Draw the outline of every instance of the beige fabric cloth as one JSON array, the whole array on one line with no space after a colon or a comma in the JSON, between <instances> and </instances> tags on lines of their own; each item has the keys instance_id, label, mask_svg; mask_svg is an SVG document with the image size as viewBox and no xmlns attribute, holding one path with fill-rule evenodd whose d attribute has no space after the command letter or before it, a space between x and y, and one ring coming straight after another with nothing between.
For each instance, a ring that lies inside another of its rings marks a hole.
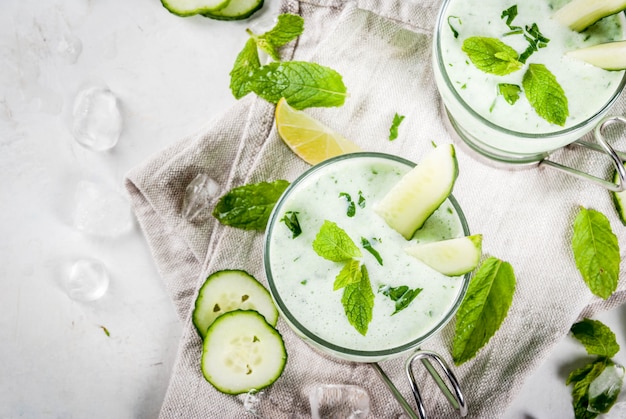
<instances>
[{"instance_id":1,"label":"beige fabric cloth","mask_svg":"<svg viewBox=\"0 0 626 419\"><path fill-rule=\"evenodd\" d=\"M626 301L626 281L621 273L618 292L607 302L593 297L576 269L570 246L573 220L580 205L603 211L609 218L621 244L626 251L626 229L619 223L608 192L597 186L550 169L504 170L478 162L458 143L459 176L454 193L463 208L472 232L484 234L484 255L494 255L513 264L518 282L512 307L500 331L473 360L455 369L468 399L471 418L491 418L500 416L525 380L578 318ZM189 319L197 289L210 272L228 268L245 269L266 284L262 260L262 234L224 227L211 218L204 223L189 223L180 216L185 186L200 172L213 176L225 190L250 182L280 179L293 180L308 167L287 149L278 137L273 124L273 106L250 94L198 133L177 142L128 174L126 183L135 212L184 326L179 352L161 412L162 418L252 417L243 409L243 396L226 396L213 389L202 377L199 365L202 344ZM280 11L301 14L305 20L305 32L297 41L283 49L283 59L311 60L332 67L342 74L350 94L342 108L312 109L307 111L367 150L393 153L417 162L432 144L456 141L447 130L431 69L431 34L440 3L436 0L395 1L284 0ZM369 365L335 361L319 355L298 339L280 319L278 326L286 341L289 358L284 374L265 394L262 414L267 418L302 418L310 416L308 394L316 385L330 383L358 384L367 390L371 399L371 418L400 418L403 412ZM437 418L457 416L423 372L418 373L429 414ZM561 152L558 157L603 176L610 170L610 162L596 153ZM382 362L382 366L412 404L412 397L403 372L403 359ZM423 347L442 354L449 362L453 323ZM389 127L395 112L406 116L397 141L387 141ZM612 112L625 114L626 100L622 96Z\"/></svg>"}]
</instances>

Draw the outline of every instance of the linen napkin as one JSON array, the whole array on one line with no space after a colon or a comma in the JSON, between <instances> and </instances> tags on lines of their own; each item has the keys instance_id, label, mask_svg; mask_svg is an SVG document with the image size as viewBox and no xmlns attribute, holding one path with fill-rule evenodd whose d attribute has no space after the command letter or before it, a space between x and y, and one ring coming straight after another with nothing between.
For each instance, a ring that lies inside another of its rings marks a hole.
<instances>
[{"instance_id":1,"label":"linen napkin","mask_svg":"<svg viewBox=\"0 0 626 419\"><path fill-rule=\"evenodd\" d=\"M467 398L470 418L493 418L502 414L529 374L534 371L576 320L626 301L626 274L621 273L618 291L606 301L593 297L576 269L570 245L574 218L581 205L606 213L622 247L622 259L626 250L626 228L620 224L608 192L599 186L548 168L534 166L524 170L503 169L474 159L448 127L431 71L432 31L440 4L438 0L409 1L341 0L283 0L280 11L299 14L305 19L305 34L282 50L283 59L314 61L333 68L342 74L350 95L343 107L310 109L306 111L367 150L396 154L417 162L436 143L455 143L460 173L454 191L473 233L483 233L483 252L512 263L518 281L511 309L502 327L474 359L454 369ZM267 286L262 259L263 234L221 226L211 216L193 224L180 216L185 188L199 172L216 179L223 191L248 183L284 179L292 181L309 167L284 146L274 128L273 105L250 94L194 135L181 139L127 174L126 185L136 215L184 326L178 355L160 414L161 418L253 417L243 407L245 396L227 396L214 390L200 371L201 341L189 319L198 288L209 274L220 269L245 269ZM277 326L286 341L288 363L282 376L262 394L257 414L266 418L310 418L309 393L320 384L356 384L369 392L372 418L396 418L404 416L401 408L369 365L338 361L319 354L297 338L281 318ZM605 177L612 170L608 159L592 151L562 149L555 158ZM458 417L425 372L415 370L429 416L439 418ZM404 358L385 361L380 364L410 403L413 399L403 370ZM450 352L454 326L452 322L422 347L439 353L451 364ZM394 113L406 115L395 141L387 140ZM626 100L622 96L611 112L625 114Z\"/></svg>"}]
</instances>

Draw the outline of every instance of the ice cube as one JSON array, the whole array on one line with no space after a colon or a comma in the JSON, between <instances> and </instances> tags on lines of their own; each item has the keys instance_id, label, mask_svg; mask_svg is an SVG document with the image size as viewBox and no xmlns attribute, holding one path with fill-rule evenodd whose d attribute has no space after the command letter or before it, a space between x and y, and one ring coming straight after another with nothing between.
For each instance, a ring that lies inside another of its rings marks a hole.
<instances>
[{"instance_id":1,"label":"ice cube","mask_svg":"<svg viewBox=\"0 0 626 419\"><path fill-rule=\"evenodd\" d=\"M118 192L103 185L88 181L81 181L77 186L75 197L75 202L74 225L77 229L86 233L100 236L115 237L131 229L133 224L133 219L129 204Z\"/></svg>"},{"instance_id":2,"label":"ice cube","mask_svg":"<svg viewBox=\"0 0 626 419\"><path fill-rule=\"evenodd\" d=\"M616 401L622 390L622 386L624 377L624 367L618 364L613 364L607 366L599 376L590 383L588 392L589 396L589 404L587 410L596 413L606 413Z\"/></svg>"},{"instance_id":3,"label":"ice cube","mask_svg":"<svg viewBox=\"0 0 626 419\"><path fill-rule=\"evenodd\" d=\"M102 151L107 150L115 146L119 139L123 126L123 118L120 109L117 97L105 86L91 86L81 90L77 95L74 102L72 128L73 135L77 142L85 147L95 151Z\"/></svg>"},{"instance_id":4,"label":"ice cube","mask_svg":"<svg viewBox=\"0 0 626 419\"><path fill-rule=\"evenodd\" d=\"M361 387L354 385L327 384L318 386L312 390L309 396L309 400L311 408L311 414L313 419L337 418L346 419L363 419L368 416L370 408L370 403L368 393Z\"/></svg>"},{"instance_id":5,"label":"ice cube","mask_svg":"<svg viewBox=\"0 0 626 419\"><path fill-rule=\"evenodd\" d=\"M192 180L186 188L185 194L183 199L182 216L189 222L205 220L210 212L209 210L218 197L220 192L219 184L213 179L206 174L200 173Z\"/></svg>"},{"instance_id":6,"label":"ice cube","mask_svg":"<svg viewBox=\"0 0 626 419\"><path fill-rule=\"evenodd\" d=\"M109 275L103 263L94 259L81 259L74 262L65 281L65 289L70 298L77 301L86 302L97 300L103 296L107 290L109 285Z\"/></svg>"}]
</instances>

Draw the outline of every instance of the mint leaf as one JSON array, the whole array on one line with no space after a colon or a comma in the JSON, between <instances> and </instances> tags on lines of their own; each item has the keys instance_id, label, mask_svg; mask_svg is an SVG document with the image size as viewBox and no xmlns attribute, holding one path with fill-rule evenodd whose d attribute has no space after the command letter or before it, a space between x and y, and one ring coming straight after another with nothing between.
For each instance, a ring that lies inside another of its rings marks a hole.
<instances>
[{"instance_id":1,"label":"mint leaf","mask_svg":"<svg viewBox=\"0 0 626 419\"><path fill-rule=\"evenodd\" d=\"M421 288L410 289L409 287L405 285L397 287L390 287L385 285L381 285L377 291L388 297L395 302L395 311L391 314L393 315L406 308L415 298L423 289Z\"/></svg>"},{"instance_id":2,"label":"mint leaf","mask_svg":"<svg viewBox=\"0 0 626 419\"><path fill-rule=\"evenodd\" d=\"M243 49L238 55L235 61L233 68L230 73L230 88L235 98L240 99L252 91L250 88L250 83L256 70L261 67L258 55L256 43L253 39L249 39L246 43Z\"/></svg>"},{"instance_id":3,"label":"mint leaf","mask_svg":"<svg viewBox=\"0 0 626 419\"><path fill-rule=\"evenodd\" d=\"M456 315L456 328L453 340L452 356L455 364L459 365L474 357L479 350L486 344L499 328L506 316L510 307L515 289L516 280L512 266L507 262L498 259L494 257L489 257L482 264L469 284L466 296L462 302Z\"/></svg>"},{"instance_id":4,"label":"mint leaf","mask_svg":"<svg viewBox=\"0 0 626 419\"><path fill-rule=\"evenodd\" d=\"M362 237L361 239L361 243L364 249L366 250L374 256L378 263L382 266L383 262L382 258L376 249L374 249L370 242L366 238Z\"/></svg>"},{"instance_id":5,"label":"mint leaf","mask_svg":"<svg viewBox=\"0 0 626 419\"><path fill-rule=\"evenodd\" d=\"M544 36L540 31L536 23L534 23L530 26L525 26L526 33L523 37L529 42L529 46L526 49L520 56L519 61L525 63L528 58L535 52L540 48L545 48L550 40Z\"/></svg>"},{"instance_id":6,"label":"mint leaf","mask_svg":"<svg viewBox=\"0 0 626 419\"><path fill-rule=\"evenodd\" d=\"M264 51L276 61L280 60L277 48L282 46L295 39L303 33L304 25L304 21L301 16L292 14L282 14L278 16L276 25L270 31L258 36L248 30L248 32L254 40L260 49Z\"/></svg>"},{"instance_id":7,"label":"mint leaf","mask_svg":"<svg viewBox=\"0 0 626 419\"><path fill-rule=\"evenodd\" d=\"M344 192L339 193L339 197L342 197L346 198L348 205L346 212L347 217L353 217L356 213L356 206L354 202L349 194Z\"/></svg>"},{"instance_id":8,"label":"mint leaf","mask_svg":"<svg viewBox=\"0 0 626 419\"><path fill-rule=\"evenodd\" d=\"M615 290L619 279L620 252L617 238L611 229L610 223L604 214L592 209L581 208L574 222L572 242L572 248L576 265L585 282L593 294L607 300Z\"/></svg>"},{"instance_id":9,"label":"mint leaf","mask_svg":"<svg viewBox=\"0 0 626 419\"><path fill-rule=\"evenodd\" d=\"M337 226L337 224L331 221L325 220L313 242L313 248L318 255L330 261L339 262L349 261L350 259L362 256L361 252L344 230Z\"/></svg>"},{"instance_id":10,"label":"mint leaf","mask_svg":"<svg viewBox=\"0 0 626 419\"><path fill-rule=\"evenodd\" d=\"M591 384L606 368L611 361L605 358L600 358L583 367L572 372L568 377L566 381L566 385L573 384L572 393L574 411L576 419L590 419L598 417L598 413L592 412L588 410L589 402L589 388Z\"/></svg>"},{"instance_id":11,"label":"mint leaf","mask_svg":"<svg viewBox=\"0 0 626 419\"><path fill-rule=\"evenodd\" d=\"M513 21L518 14L517 5L513 5L508 9L504 10L501 14L501 19L506 19L505 23L511 31L505 34L506 35L519 34L523 33L523 29L521 27L512 25Z\"/></svg>"},{"instance_id":12,"label":"mint leaf","mask_svg":"<svg viewBox=\"0 0 626 419\"><path fill-rule=\"evenodd\" d=\"M264 230L266 226L273 208L285 189L289 186L289 182L285 180L277 180L273 182L263 182L245 185L238 187L232 189L219 199L212 213L215 218L222 224L247 230Z\"/></svg>"},{"instance_id":13,"label":"mint leaf","mask_svg":"<svg viewBox=\"0 0 626 419\"><path fill-rule=\"evenodd\" d=\"M610 328L600 321L585 318L581 321L576 323L571 327L571 331L574 337L584 345L588 354L593 355L605 356L610 358L616 355L620 348L617 342L616 337Z\"/></svg>"},{"instance_id":14,"label":"mint leaf","mask_svg":"<svg viewBox=\"0 0 626 419\"><path fill-rule=\"evenodd\" d=\"M288 210L280 221L285 223L287 227L292 233L292 238L298 237L302 232L297 216L298 212L290 211Z\"/></svg>"},{"instance_id":15,"label":"mint leaf","mask_svg":"<svg viewBox=\"0 0 626 419\"><path fill-rule=\"evenodd\" d=\"M458 32L452 24L451 21L451 19L455 19L458 21L459 25L462 25L461 19L459 17L455 16L448 16L447 22L448 22L449 27L451 30L453 34L454 38L458 38L459 33Z\"/></svg>"},{"instance_id":16,"label":"mint leaf","mask_svg":"<svg viewBox=\"0 0 626 419\"><path fill-rule=\"evenodd\" d=\"M341 300L347 317L350 324L362 335L366 335L369 324L372 319L374 300L374 296L366 267L362 264L361 269L361 279L359 282L347 285L344 290Z\"/></svg>"},{"instance_id":17,"label":"mint leaf","mask_svg":"<svg viewBox=\"0 0 626 419\"><path fill-rule=\"evenodd\" d=\"M514 84L504 83L499 83L498 86L498 93L504 97L505 101L511 105L514 105L519 98L521 91L520 86Z\"/></svg>"},{"instance_id":18,"label":"mint leaf","mask_svg":"<svg viewBox=\"0 0 626 419\"><path fill-rule=\"evenodd\" d=\"M345 265L337 276L334 283L333 290L335 291L339 289L343 288L351 284L354 284L360 282L362 278L362 274L360 264L358 260L351 259Z\"/></svg>"},{"instance_id":19,"label":"mint leaf","mask_svg":"<svg viewBox=\"0 0 626 419\"><path fill-rule=\"evenodd\" d=\"M402 116L397 113L395 113L390 129L389 140L391 141L395 140L398 136L398 130L399 126L403 120L404 120L405 116Z\"/></svg>"},{"instance_id":20,"label":"mint leaf","mask_svg":"<svg viewBox=\"0 0 626 419\"><path fill-rule=\"evenodd\" d=\"M506 75L518 70L522 67L522 63L518 61L518 54L514 49L496 38L484 37L475 37L468 38L463 42L462 49L468 56L472 62L479 70L496 75Z\"/></svg>"},{"instance_id":21,"label":"mint leaf","mask_svg":"<svg viewBox=\"0 0 626 419\"><path fill-rule=\"evenodd\" d=\"M358 206L361 208L365 208L366 204L366 200L362 193L362 191L359 191L358 194L359 195L358 202Z\"/></svg>"},{"instance_id":22,"label":"mint leaf","mask_svg":"<svg viewBox=\"0 0 626 419\"><path fill-rule=\"evenodd\" d=\"M259 96L272 103L277 103L280 98L284 97L289 105L299 110L310 107L321 107L342 106L347 95L345 86L341 75L331 68L314 63L295 61L288 62L273 62L260 68L255 74L250 83L250 88Z\"/></svg>"},{"instance_id":23,"label":"mint leaf","mask_svg":"<svg viewBox=\"0 0 626 419\"><path fill-rule=\"evenodd\" d=\"M568 101L562 88L552 73L542 64L530 64L526 72L523 77L522 85L525 91L526 97L539 116L551 123L563 126L569 114L568 105Z\"/></svg>"}]
</instances>

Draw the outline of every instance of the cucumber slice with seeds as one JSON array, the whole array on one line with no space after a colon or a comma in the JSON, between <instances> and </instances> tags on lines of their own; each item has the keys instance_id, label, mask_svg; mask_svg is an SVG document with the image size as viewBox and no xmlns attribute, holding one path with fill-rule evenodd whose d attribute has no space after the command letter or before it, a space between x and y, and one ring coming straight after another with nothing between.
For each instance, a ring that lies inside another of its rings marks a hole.
<instances>
[{"instance_id":1,"label":"cucumber slice with seeds","mask_svg":"<svg viewBox=\"0 0 626 419\"><path fill-rule=\"evenodd\" d=\"M208 327L221 315L227 312L239 309L246 310L255 310L262 314L271 325L275 327L278 317L278 312L267 289L252 276L243 270L221 270L210 275L199 290L192 316L193 323L200 335L204 338Z\"/></svg>"},{"instance_id":2,"label":"cucumber slice with seeds","mask_svg":"<svg viewBox=\"0 0 626 419\"><path fill-rule=\"evenodd\" d=\"M208 329L203 345L201 368L205 379L221 392L229 394L237 394L246 393L252 390L260 390L274 383L280 376L284 370L287 359L287 355L282 337L278 331L266 322L265 318L254 310L235 310L219 316Z\"/></svg>"},{"instance_id":3,"label":"cucumber slice with seeds","mask_svg":"<svg viewBox=\"0 0 626 419\"><path fill-rule=\"evenodd\" d=\"M609 42L575 50L566 53L566 56L583 61L606 70L622 70L626 69L626 41L617 41L613 42Z\"/></svg>"},{"instance_id":4,"label":"cucumber slice with seeds","mask_svg":"<svg viewBox=\"0 0 626 419\"><path fill-rule=\"evenodd\" d=\"M556 11L553 16L554 20L566 26L575 31L580 32L603 18L617 13L626 9L626 0L573 0Z\"/></svg>"},{"instance_id":5,"label":"cucumber slice with seeds","mask_svg":"<svg viewBox=\"0 0 626 419\"><path fill-rule=\"evenodd\" d=\"M441 273L447 276L459 276L474 270L477 266L482 255L482 235L479 234L470 236L427 243L420 243L405 249L406 253L420 260L427 265Z\"/></svg>"},{"instance_id":6,"label":"cucumber slice with seeds","mask_svg":"<svg viewBox=\"0 0 626 419\"><path fill-rule=\"evenodd\" d=\"M417 166L403 176L399 181L375 207L375 212L383 218L389 226L400 233L409 241L414 234L448 197L452 190L458 174L458 166L454 147L451 143L437 147L423 158Z\"/></svg>"},{"instance_id":7,"label":"cucumber slice with seeds","mask_svg":"<svg viewBox=\"0 0 626 419\"><path fill-rule=\"evenodd\" d=\"M178 16L185 17L205 13L216 12L228 6L231 0L161 0L162 5L170 12Z\"/></svg>"},{"instance_id":8,"label":"cucumber slice with seeds","mask_svg":"<svg viewBox=\"0 0 626 419\"><path fill-rule=\"evenodd\" d=\"M202 15L208 18L219 20L240 20L248 18L263 7L264 1L262 0L231 0L229 4L224 8L219 10L202 13Z\"/></svg>"}]
</instances>

